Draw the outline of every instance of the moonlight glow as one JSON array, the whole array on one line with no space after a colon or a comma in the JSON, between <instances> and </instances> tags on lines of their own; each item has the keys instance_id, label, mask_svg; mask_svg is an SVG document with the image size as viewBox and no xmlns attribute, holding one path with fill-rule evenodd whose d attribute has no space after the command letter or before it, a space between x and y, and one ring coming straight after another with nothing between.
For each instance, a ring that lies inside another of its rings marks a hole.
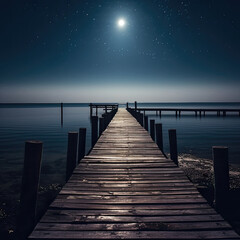
<instances>
[{"instance_id":1,"label":"moonlight glow","mask_svg":"<svg viewBox=\"0 0 240 240\"><path fill-rule=\"evenodd\" d=\"M122 18L118 20L117 24L119 28L123 28L126 24L126 21Z\"/></svg>"}]
</instances>

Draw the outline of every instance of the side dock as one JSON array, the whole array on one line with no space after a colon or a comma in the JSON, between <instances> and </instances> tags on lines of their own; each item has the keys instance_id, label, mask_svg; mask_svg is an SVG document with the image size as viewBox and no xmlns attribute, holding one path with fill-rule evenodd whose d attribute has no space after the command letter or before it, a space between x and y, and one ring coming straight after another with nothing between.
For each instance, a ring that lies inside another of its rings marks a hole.
<instances>
[{"instance_id":1,"label":"side dock","mask_svg":"<svg viewBox=\"0 0 240 240\"><path fill-rule=\"evenodd\" d=\"M164 156L145 129L124 109L119 109L117 113L97 142L88 156L84 157L74 171L72 175L48 210L29 237L29 239L116 239L233 239L240 239L227 222L212 208L208 205L206 200L201 196L195 187L188 179L180 168Z\"/></svg>"}]
</instances>

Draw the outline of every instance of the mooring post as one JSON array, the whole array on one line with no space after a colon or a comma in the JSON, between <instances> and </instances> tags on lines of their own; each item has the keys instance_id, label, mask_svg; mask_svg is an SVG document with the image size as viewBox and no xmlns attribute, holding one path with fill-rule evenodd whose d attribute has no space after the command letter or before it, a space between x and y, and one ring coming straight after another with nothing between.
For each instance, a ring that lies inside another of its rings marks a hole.
<instances>
[{"instance_id":1,"label":"mooring post","mask_svg":"<svg viewBox=\"0 0 240 240\"><path fill-rule=\"evenodd\" d=\"M139 122L142 127L143 127L144 118L143 113L139 113Z\"/></svg>"},{"instance_id":2,"label":"mooring post","mask_svg":"<svg viewBox=\"0 0 240 240\"><path fill-rule=\"evenodd\" d=\"M90 108L90 119L92 116L92 103L89 104Z\"/></svg>"},{"instance_id":3,"label":"mooring post","mask_svg":"<svg viewBox=\"0 0 240 240\"><path fill-rule=\"evenodd\" d=\"M80 163L81 159L83 159L85 155L86 141L86 128L80 128L79 131L78 146L78 163Z\"/></svg>"},{"instance_id":4,"label":"mooring post","mask_svg":"<svg viewBox=\"0 0 240 240\"><path fill-rule=\"evenodd\" d=\"M102 116L104 120L103 119L104 125L103 132L107 127L107 114L103 113Z\"/></svg>"},{"instance_id":5,"label":"mooring post","mask_svg":"<svg viewBox=\"0 0 240 240\"><path fill-rule=\"evenodd\" d=\"M155 121L156 120L152 119L150 121L150 134L153 140L154 142L155 140Z\"/></svg>"},{"instance_id":6,"label":"mooring post","mask_svg":"<svg viewBox=\"0 0 240 240\"><path fill-rule=\"evenodd\" d=\"M170 152L170 157L177 166L178 164L178 157L177 144L176 129L170 129L168 130L169 134L169 138Z\"/></svg>"},{"instance_id":7,"label":"mooring post","mask_svg":"<svg viewBox=\"0 0 240 240\"><path fill-rule=\"evenodd\" d=\"M104 122L104 118L102 117L100 117L99 120L99 136L101 136L101 135L105 129L104 128L104 124L105 126Z\"/></svg>"},{"instance_id":8,"label":"mooring post","mask_svg":"<svg viewBox=\"0 0 240 240\"><path fill-rule=\"evenodd\" d=\"M68 135L68 142L67 155L66 172L66 182L67 182L72 174L72 173L76 166L77 152L78 133L79 132L69 132Z\"/></svg>"},{"instance_id":9,"label":"mooring post","mask_svg":"<svg viewBox=\"0 0 240 240\"><path fill-rule=\"evenodd\" d=\"M144 118L144 127L147 132L148 130L148 116L145 115Z\"/></svg>"},{"instance_id":10,"label":"mooring post","mask_svg":"<svg viewBox=\"0 0 240 240\"><path fill-rule=\"evenodd\" d=\"M63 126L63 103L61 103L61 126Z\"/></svg>"},{"instance_id":11,"label":"mooring post","mask_svg":"<svg viewBox=\"0 0 240 240\"><path fill-rule=\"evenodd\" d=\"M214 174L214 193L215 205L217 210L223 210L226 205L229 189L229 174L228 153L228 147L220 146L213 146L212 148L213 154Z\"/></svg>"},{"instance_id":12,"label":"mooring post","mask_svg":"<svg viewBox=\"0 0 240 240\"><path fill-rule=\"evenodd\" d=\"M137 101L135 101L135 112L137 109Z\"/></svg>"},{"instance_id":13,"label":"mooring post","mask_svg":"<svg viewBox=\"0 0 240 240\"><path fill-rule=\"evenodd\" d=\"M93 116L92 119L91 126L92 134L91 132L92 140L91 138L92 142L91 140L92 144L92 148L96 143L98 138L98 118L97 116Z\"/></svg>"},{"instance_id":14,"label":"mooring post","mask_svg":"<svg viewBox=\"0 0 240 240\"><path fill-rule=\"evenodd\" d=\"M162 129L162 125L161 123L157 123L155 127L156 131L156 142L160 150L163 152L163 138Z\"/></svg>"},{"instance_id":15,"label":"mooring post","mask_svg":"<svg viewBox=\"0 0 240 240\"><path fill-rule=\"evenodd\" d=\"M42 153L43 143L39 141L26 141L25 144L25 149L24 164L22 180L20 199L20 206L17 224L17 232L19 235L19 237L23 237L23 239L32 231L35 225L36 221L36 211L37 199L41 166Z\"/></svg>"}]
</instances>

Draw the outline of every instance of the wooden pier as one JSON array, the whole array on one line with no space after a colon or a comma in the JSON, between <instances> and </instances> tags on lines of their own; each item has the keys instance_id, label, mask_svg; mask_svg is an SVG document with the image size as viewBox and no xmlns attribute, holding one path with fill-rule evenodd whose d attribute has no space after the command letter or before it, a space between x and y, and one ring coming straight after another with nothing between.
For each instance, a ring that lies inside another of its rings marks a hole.
<instances>
[{"instance_id":1,"label":"wooden pier","mask_svg":"<svg viewBox=\"0 0 240 240\"><path fill-rule=\"evenodd\" d=\"M145 115L147 111L148 112L154 112L161 117L163 112L175 112L175 116L178 117L179 117L183 114L181 113L194 113L196 117L197 116L201 116L199 117L206 116L206 113L216 113L217 116L223 116L223 117L227 116L227 113L234 113L238 114L239 117L240 115L240 109L226 108L165 108L167 107L159 108L149 108L139 107L137 106L137 102L134 103L135 106L132 108L130 108L128 103L126 104L126 108L128 109L132 109L136 111L141 112Z\"/></svg>"},{"instance_id":2,"label":"wooden pier","mask_svg":"<svg viewBox=\"0 0 240 240\"><path fill-rule=\"evenodd\" d=\"M239 239L239 237L216 211L210 207L194 186L177 166L170 160L165 158L146 130L124 109L119 109L117 113L107 128L100 137L89 155L84 157L74 171L71 177L35 228L28 239L147 239Z\"/></svg>"},{"instance_id":3,"label":"wooden pier","mask_svg":"<svg viewBox=\"0 0 240 240\"><path fill-rule=\"evenodd\" d=\"M118 104L94 104L90 103L89 105L90 109L90 117L93 116L93 111L95 108L95 114L97 117L98 113L98 109L104 109L104 110L107 115L108 111L111 111L115 109L118 109Z\"/></svg>"}]
</instances>

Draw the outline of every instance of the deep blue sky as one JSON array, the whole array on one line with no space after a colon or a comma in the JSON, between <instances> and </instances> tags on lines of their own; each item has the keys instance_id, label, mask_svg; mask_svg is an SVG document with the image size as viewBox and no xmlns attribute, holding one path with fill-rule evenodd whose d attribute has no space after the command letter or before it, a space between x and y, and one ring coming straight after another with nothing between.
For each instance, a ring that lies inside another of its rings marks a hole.
<instances>
[{"instance_id":1,"label":"deep blue sky","mask_svg":"<svg viewBox=\"0 0 240 240\"><path fill-rule=\"evenodd\" d=\"M146 101L240 101L240 0L176 0L98 1L76 1L46 0L32 1L9 1L1 7L1 29L0 94L0 102L99 102L130 101L135 100ZM121 29L116 25L119 18L125 19L127 25Z\"/></svg>"}]
</instances>

